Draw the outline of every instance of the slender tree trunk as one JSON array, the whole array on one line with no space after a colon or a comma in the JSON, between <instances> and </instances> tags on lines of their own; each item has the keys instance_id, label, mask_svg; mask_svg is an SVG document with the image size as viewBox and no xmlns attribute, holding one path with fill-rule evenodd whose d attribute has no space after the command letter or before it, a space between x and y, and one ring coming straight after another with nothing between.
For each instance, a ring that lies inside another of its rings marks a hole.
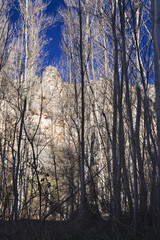
<instances>
[{"instance_id":1,"label":"slender tree trunk","mask_svg":"<svg viewBox=\"0 0 160 240\"><path fill-rule=\"evenodd\" d=\"M30 140L30 142L32 150L33 160L34 168L37 180L38 185L39 199L39 220L41 220L42 212L42 189L39 177L38 169L37 169L38 167L36 162L37 158L35 154L34 144L32 140Z\"/></svg>"},{"instance_id":2,"label":"slender tree trunk","mask_svg":"<svg viewBox=\"0 0 160 240\"><path fill-rule=\"evenodd\" d=\"M112 9L112 23L113 39L114 59L114 82L113 101L113 120L112 139L112 146L113 166L113 189L114 193L113 206L113 217L116 218L118 217L121 210L120 199L120 191L118 181L120 181L120 179L118 179L118 168L120 167L119 165L117 151L117 113L118 109L117 105L118 91L119 75L118 68L118 44L116 27L115 22L116 24L117 10L117 3L118 2L114 1Z\"/></svg>"},{"instance_id":3,"label":"slender tree trunk","mask_svg":"<svg viewBox=\"0 0 160 240\"><path fill-rule=\"evenodd\" d=\"M124 127L123 110L123 100L124 84L123 75L122 73L121 84L119 84L119 92L118 96L119 108L119 135L118 133L119 141L119 153L120 163L122 167L123 170L124 184L125 193L128 199L129 209L130 209L130 213L132 216L133 210L133 203L130 191L129 183L129 179L126 166L125 155L125 144L124 131Z\"/></svg>"},{"instance_id":4,"label":"slender tree trunk","mask_svg":"<svg viewBox=\"0 0 160 240\"><path fill-rule=\"evenodd\" d=\"M14 169L12 170L16 172L14 173L13 178L13 186L14 198L13 215L13 219L16 221L18 217L18 179L19 171L21 160L21 149L22 135L24 122L24 118L26 109L26 97L24 101L24 105L21 115L21 120L19 133L18 142L17 159L16 169Z\"/></svg>"},{"instance_id":5,"label":"slender tree trunk","mask_svg":"<svg viewBox=\"0 0 160 240\"><path fill-rule=\"evenodd\" d=\"M56 182L56 186L57 196L58 204L60 204L59 188L58 179L57 171L57 167L56 158L53 152L52 151L54 165L55 177Z\"/></svg>"},{"instance_id":6,"label":"slender tree trunk","mask_svg":"<svg viewBox=\"0 0 160 240\"><path fill-rule=\"evenodd\" d=\"M155 83L156 101L156 107L157 125L157 144L158 148L157 155L157 163L159 171L157 187L158 205L158 224L160 227L160 1L158 0L152 0L152 26L153 26L152 30L153 34L154 52L154 60L155 78Z\"/></svg>"},{"instance_id":7,"label":"slender tree trunk","mask_svg":"<svg viewBox=\"0 0 160 240\"><path fill-rule=\"evenodd\" d=\"M24 75L25 74L24 78L25 90L25 96L29 95L28 94L28 80L27 82L28 74L28 0L26 0L26 4L25 9L26 7L25 23L25 71Z\"/></svg>"},{"instance_id":8,"label":"slender tree trunk","mask_svg":"<svg viewBox=\"0 0 160 240\"><path fill-rule=\"evenodd\" d=\"M79 0L79 15L80 33L80 65L81 73L81 148L80 167L80 174L81 192L81 214L83 217L85 213L86 199L86 194L85 177L84 165L85 159L85 141L84 136L85 118L85 105L84 86L84 75L83 56L83 48L82 29L82 15L81 4L81 0Z\"/></svg>"},{"instance_id":9,"label":"slender tree trunk","mask_svg":"<svg viewBox=\"0 0 160 240\"><path fill-rule=\"evenodd\" d=\"M141 73L142 75L142 79L144 78L143 75L144 74L143 71L141 71L142 68L140 60L140 47L139 49L140 43L140 1L138 0L136 4L137 9L136 12L136 23L135 34L136 54L136 64L137 78L136 80L137 104L136 123L135 132L136 150L138 162L140 181L140 208L141 216L145 221L145 217L147 212L147 193L144 175L143 160L142 162L140 143L140 129L141 115L141 111L142 105L141 107L142 101L141 94L141 90L140 86L141 82ZM145 84L145 83L143 80L144 90L146 89ZM145 103L146 101L146 92L145 90ZM147 104L144 104L144 109L146 105Z\"/></svg>"},{"instance_id":10,"label":"slender tree trunk","mask_svg":"<svg viewBox=\"0 0 160 240\"><path fill-rule=\"evenodd\" d=\"M137 179L137 175L136 156L136 150L133 123L133 119L131 107L131 101L129 91L129 82L127 70L126 51L125 32L125 0L122 1L118 0L120 13L121 26L122 42L123 60L124 77L126 85L126 101L127 111L129 119L130 129L131 150L131 154L133 163L133 168L134 186L134 236L136 237L138 229L138 194Z\"/></svg>"}]
</instances>

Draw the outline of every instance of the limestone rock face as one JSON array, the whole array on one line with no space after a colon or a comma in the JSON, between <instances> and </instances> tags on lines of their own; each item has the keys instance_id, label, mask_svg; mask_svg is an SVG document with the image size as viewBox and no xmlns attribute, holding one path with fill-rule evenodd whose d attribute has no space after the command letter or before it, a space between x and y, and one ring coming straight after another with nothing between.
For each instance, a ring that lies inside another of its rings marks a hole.
<instances>
[{"instance_id":1,"label":"limestone rock face","mask_svg":"<svg viewBox=\"0 0 160 240\"><path fill-rule=\"evenodd\" d=\"M42 88L43 94L44 100L43 98L44 114L45 114L53 120L56 121L60 113L59 108L61 100L62 86L62 81L58 72L56 68L50 66L46 68L43 74L42 81Z\"/></svg>"},{"instance_id":2,"label":"limestone rock face","mask_svg":"<svg viewBox=\"0 0 160 240\"><path fill-rule=\"evenodd\" d=\"M31 110L33 113L33 115L40 115L42 110L42 113L45 118L49 118L53 120L53 121L57 120L58 117L60 112L59 111L59 107L61 100L62 85L62 81L60 76L56 68L51 66L48 66L44 71L41 80L41 84L36 86L33 90L34 94L31 105Z\"/></svg>"},{"instance_id":3,"label":"limestone rock face","mask_svg":"<svg viewBox=\"0 0 160 240\"><path fill-rule=\"evenodd\" d=\"M40 84L35 85L35 86L32 90L32 97L29 109L30 115L30 134L32 135L36 130L38 125L38 134L36 134L37 139L39 139L40 144L42 147L40 150L41 153L39 157L43 164L49 165L49 162L51 159L53 147L55 145L63 144L64 136L63 136L63 131L62 114L61 107L63 100L63 84L60 76L56 68L49 65L44 71L41 79ZM32 125L32 130L31 128Z\"/></svg>"},{"instance_id":4,"label":"limestone rock face","mask_svg":"<svg viewBox=\"0 0 160 240\"><path fill-rule=\"evenodd\" d=\"M44 71L41 77L35 76L32 79L32 84L29 89L27 99L28 107L25 113L25 121L24 119L26 134L23 130L24 137L22 138L25 139L25 134L33 141L37 151L37 159L41 161L45 166L49 166L48 162L53 162L53 157L55 148L59 148L63 149L63 147L67 146L68 140L72 135L75 145L78 138L75 126L79 120L74 122L72 121L76 116L75 111L77 108L75 101L74 85L62 82L61 78L56 68L49 65ZM1 88L0 95L0 132L6 133L5 127L7 126L8 136L12 136L16 129L17 130L16 137L18 139L21 111L23 108L23 99L25 95L22 90L22 98L20 98L19 89L15 90L17 84L4 78L4 80L0 74L0 84ZM104 106L106 112L109 112L108 116L110 122L112 122L113 110L112 100L106 95L112 92L112 86L108 86L103 79L99 81L91 81L91 86L94 92L94 98L90 98L90 106L88 107L87 93L86 95L86 108L92 106L94 107L94 114L90 108L90 129L95 127L95 112L97 120L101 121L101 110ZM134 124L136 124L136 108L137 104L136 95L136 89L133 85L131 91L133 110L132 108ZM155 102L155 86L148 86L148 92L149 100L154 108ZM80 101L80 86L77 84L77 91ZM81 102L79 101L78 105L80 113ZM96 99L99 104L95 105L95 99ZM104 95L107 100L104 102ZM125 90L124 92L124 99L125 97ZM124 111L126 111L125 106L124 107ZM15 145L15 152L17 148ZM155 115L155 111L152 111Z\"/></svg>"}]
</instances>

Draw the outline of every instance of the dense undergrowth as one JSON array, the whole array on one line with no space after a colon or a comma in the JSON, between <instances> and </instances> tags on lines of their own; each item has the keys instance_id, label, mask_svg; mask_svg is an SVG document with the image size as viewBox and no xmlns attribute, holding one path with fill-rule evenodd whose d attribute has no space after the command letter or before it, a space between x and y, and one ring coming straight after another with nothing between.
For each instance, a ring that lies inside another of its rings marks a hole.
<instances>
[{"instance_id":1,"label":"dense undergrowth","mask_svg":"<svg viewBox=\"0 0 160 240\"><path fill-rule=\"evenodd\" d=\"M133 219L126 217L124 217L120 220L114 221L110 219L106 220L103 220L96 216L89 215L83 218L73 217L67 221L59 221L45 220L45 221L26 219L20 220L16 222L8 221L0 221L0 239L3 240L58 240L130 240L134 239L141 240L156 240L160 239L160 231L156 230L158 229L151 221L149 217L144 221L139 221L138 229L139 229L138 233L136 237L134 237L133 228Z\"/></svg>"}]
</instances>

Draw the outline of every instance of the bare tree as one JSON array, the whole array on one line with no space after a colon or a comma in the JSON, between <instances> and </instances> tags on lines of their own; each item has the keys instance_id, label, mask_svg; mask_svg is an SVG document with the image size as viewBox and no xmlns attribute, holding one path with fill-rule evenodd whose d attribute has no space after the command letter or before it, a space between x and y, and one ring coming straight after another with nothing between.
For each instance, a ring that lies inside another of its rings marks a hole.
<instances>
[{"instance_id":1,"label":"bare tree","mask_svg":"<svg viewBox=\"0 0 160 240\"><path fill-rule=\"evenodd\" d=\"M160 5L159 1L153 0L152 3L152 30L153 34L154 52L154 59L155 77L155 84L156 102L156 106L157 124L157 147L158 145L157 153L157 157L156 155L158 168L159 175L160 173L160 104L159 106L160 98L160 53L159 49L160 43L159 33L160 21L160 8L159 10ZM157 190L158 200L158 224L160 224L160 182L160 176L158 176L158 180L157 184L158 186Z\"/></svg>"}]
</instances>

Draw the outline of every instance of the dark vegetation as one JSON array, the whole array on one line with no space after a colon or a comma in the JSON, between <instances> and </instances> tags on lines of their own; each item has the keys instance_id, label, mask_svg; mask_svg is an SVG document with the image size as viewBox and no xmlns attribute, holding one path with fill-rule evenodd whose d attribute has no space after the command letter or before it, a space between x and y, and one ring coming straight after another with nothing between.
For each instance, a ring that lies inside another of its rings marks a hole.
<instances>
[{"instance_id":1,"label":"dark vegetation","mask_svg":"<svg viewBox=\"0 0 160 240\"><path fill-rule=\"evenodd\" d=\"M106 221L90 214L82 219L77 217L73 217L67 221L40 220L22 219L16 222L10 221L0 221L0 239L7 240L55 240L110 240L131 240L135 239L139 240L159 240L159 236L160 232L154 225L149 217L145 220L145 224L139 219L138 226L138 235L134 239L133 222L133 218L131 219L125 216L118 220L113 222L113 220L109 219Z\"/></svg>"}]
</instances>

